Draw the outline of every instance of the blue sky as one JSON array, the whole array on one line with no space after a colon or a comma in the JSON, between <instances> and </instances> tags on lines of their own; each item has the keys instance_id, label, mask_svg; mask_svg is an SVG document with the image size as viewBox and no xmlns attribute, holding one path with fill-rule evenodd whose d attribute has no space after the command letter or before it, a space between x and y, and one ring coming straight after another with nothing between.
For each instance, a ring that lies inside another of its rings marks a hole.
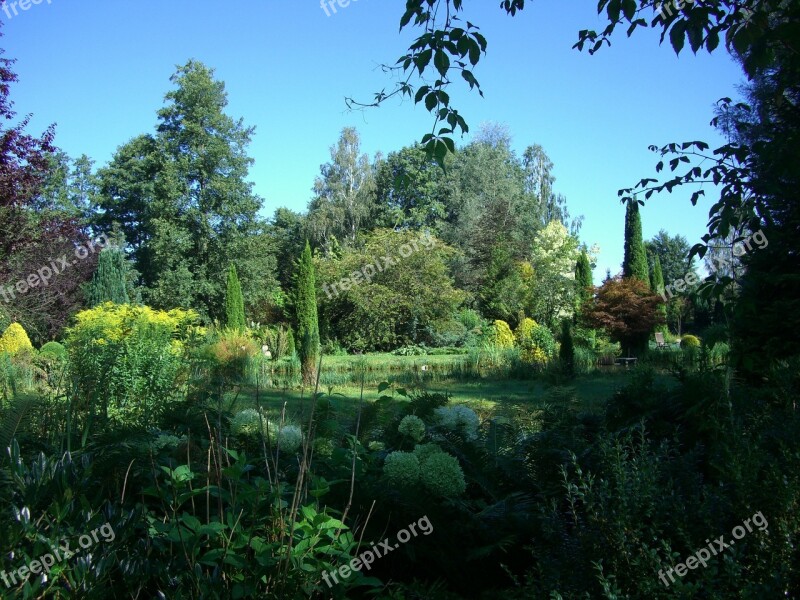
<instances>
[{"instance_id":1,"label":"blue sky","mask_svg":"<svg viewBox=\"0 0 800 600\"><path fill-rule=\"evenodd\" d=\"M193 57L216 69L216 76L227 84L229 114L257 128L250 154L256 161L250 176L269 216L279 205L305 211L314 179L343 126L357 126L366 153L389 152L418 140L431 126L429 114L409 101L393 101L377 111L347 112L344 96L369 100L374 92L393 83L378 67L395 61L407 46L410 34L397 32L404 1L357 0L327 17L316 0L244 0L234 3L187 0L116 2L93 0L43 0L9 19L1 11L6 58L15 58L20 81L11 92L18 114L33 113L31 132L57 123L57 144L73 157L85 153L102 165L131 137L152 131L175 67ZM651 144L700 139L716 145L724 141L708 126L716 99L733 95L742 78L740 69L724 52L676 55L649 30L627 39L622 29L612 45L593 56L572 49L579 29L604 27L596 12L596 2L537 1L512 19L500 10L496 1L466 0L468 16L489 40L488 54L476 72L486 94L484 99L460 86L452 90L451 99L475 130L486 120L508 125L518 154L534 142L543 146L555 164L556 191L566 195L572 215L586 215L581 240L602 248L594 280L599 283L608 267L616 274L622 259L623 212L616 191L655 174L656 155L646 149ZM696 242L704 232L710 201L693 209L687 191L653 198L642 210L645 239L662 228Z\"/></svg>"}]
</instances>

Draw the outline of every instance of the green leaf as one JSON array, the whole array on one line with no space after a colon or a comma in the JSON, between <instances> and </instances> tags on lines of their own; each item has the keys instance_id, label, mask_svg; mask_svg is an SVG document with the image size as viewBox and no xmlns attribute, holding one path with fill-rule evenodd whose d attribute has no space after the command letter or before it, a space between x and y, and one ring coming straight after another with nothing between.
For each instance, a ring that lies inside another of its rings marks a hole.
<instances>
[{"instance_id":1,"label":"green leaf","mask_svg":"<svg viewBox=\"0 0 800 600\"><path fill-rule=\"evenodd\" d=\"M684 35L686 30L686 20L677 20L674 24L670 31L670 41L677 56L685 45Z\"/></svg>"},{"instance_id":2,"label":"green leaf","mask_svg":"<svg viewBox=\"0 0 800 600\"><path fill-rule=\"evenodd\" d=\"M441 50L437 50L434 59L434 64L436 68L439 72L442 77L445 78L450 67L450 60L446 52Z\"/></svg>"},{"instance_id":3,"label":"green leaf","mask_svg":"<svg viewBox=\"0 0 800 600\"><path fill-rule=\"evenodd\" d=\"M713 29L708 32L706 42L706 47L708 52L711 53L719 46L719 42L720 40L719 35L716 29Z\"/></svg>"},{"instance_id":4,"label":"green leaf","mask_svg":"<svg viewBox=\"0 0 800 600\"><path fill-rule=\"evenodd\" d=\"M622 10L625 18L631 21L635 15L637 6L636 0L623 0Z\"/></svg>"},{"instance_id":5,"label":"green leaf","mask_svg":"<svg viewBox=\"0 0 800 600\"><path fill-rule=\"evenodd\" d=\"M479 47L476 42L472 41L469 48L469 59L472 66L477 65L480 59L481 52Z\"/></svg>"},{"instance_id":6,"label":"green leaf","mask_svg":"<svg viewBox=\"0 0 800 600\"><path fill-rule=\"evenodd\" d=\"M414 61L421 75L430 62L433 55L432 49L426 49L417 55Z\"/></svg>"}]
</instances>

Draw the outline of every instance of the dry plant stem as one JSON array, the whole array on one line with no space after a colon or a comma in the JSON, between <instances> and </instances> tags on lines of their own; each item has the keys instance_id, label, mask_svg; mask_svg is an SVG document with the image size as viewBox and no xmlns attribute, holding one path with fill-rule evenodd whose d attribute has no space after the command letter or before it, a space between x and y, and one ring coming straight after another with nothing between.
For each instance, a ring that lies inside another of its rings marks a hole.
<instances>
[{"instance_id":1,"label":"dry plant stem","mask_svg":"<svg viewBox=\"0 0 800 600\"><path fill-rule=\"evenodd\" d=\"M124 505L124 501L125 497L128 478L131 469L134 462L134 460L133 459L130 463L125 475L121 497L121 504Z\"/></svg>"},{"instance_id":2,"label":"dry plant stem","mask_svg":"<svg viewBox=\"0 0 800 600\"><path fill-rule=\"evenodd\" d=\"M271 469L269 463L269 455L267 449L267 441L264 434L265 429L264 424L264 420L261 402L260 401L260 385L261 377L260 379L260 372L256 377L256 404L259 414L260 434L263 456L267 473L267 479L272 483ZM268 428L267 430L267 436L269 435Z\"/></svg>"},{"instance_id":3,"label":"dry plant stem","mask_svg":"<svg viewBox=\"0 0 800 600\"><path fill-rule=\"evenodd\" d=\"M216 440L206 414L205 420L208 428L210 445L209 448L210 455L214 458L213 464L214 468L215 482L217 486L221 488L222 484L221 475L221 466L220 462L221 458L218 453L219 451L219 444L215 444ZM217 500L220 523L224 522L224 516L221 495ZM218 430L217 435L222 434ZM209 463L209 471L211 467Z\"/></svg>"},{"instance_id":4,"label":"dry plant stem","mask_svg":"<svg viewBox=\"0 0 800 600\"><path fill-rule=\"evenodd\" d=\"M187 444L187 467L191 473L191 456L190 452L191 444L191 429L188 433ZM195 499L193 492L191 498L193 514L196 514L196 510ZM190 491L194 491L193 489L191 479L189 482Z\"/></svg>"},{"instance_id":5,"label":"dry plant stem","mask_svg":"<svg viewBox=\"0 0 800 600\"><path fill-rule=\"evenodd\" d=\"M357 544L356 554L358 554L358 551L362 545L363 537L367 526L369 522L376 503L374 499L373 501L363 526L360 531L358 545Z\"/></svg>"},{"instance_id":6,"label":"dry plant stem","mask_svg":"<svg viewBox=\"0 0 800 600\"><path fill-rule=\"evenodd\" d=\"M290 513L290 532L294 532L294 525L296 521L296 516L301 496L301 492L304 486L305 476L308 466L308 451L310 443L310 435L307 435L303 446L303 454L297 482L296 483ZM314 393L312 397L312 406L309 418L309 422L308 431L311 432L316 406L316 398L318 393L322 362L322 354L320 356L316 377ZM284 571L288 573L289 561L293 545L293 535L290 535Z\"/></svg>"},{"instance_id":7,"label":"dry plant stem","mask_svg":"<svg viewBox=\"0 0 800 600\"><path fill-rule=\"evenodd\" d=\"M359 406L356 424L356 429L352 449L353 455L352 459L350 489L348 501L341 520L344 526L346 523L346 519L351 507L354 494L355 476L355 468L356 464L358 439L360 428L360 424L364 399L364 374L362 373L361 381ZM337 533L337 538L341 532L341 528Z\"/></svg>"}]
</instances>

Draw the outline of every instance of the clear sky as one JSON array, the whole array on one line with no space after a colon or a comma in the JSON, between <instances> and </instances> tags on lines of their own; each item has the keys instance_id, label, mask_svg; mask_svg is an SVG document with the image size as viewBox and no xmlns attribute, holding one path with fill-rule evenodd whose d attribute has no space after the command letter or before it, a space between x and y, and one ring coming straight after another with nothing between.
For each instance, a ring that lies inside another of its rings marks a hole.
<instances>
[{"instance_id":1,"label":"clear sky","mask_svg":"<svg viewBox=\"0 0 800 600\"><path fill-rule=\"evenodd\" d=\"M397 33L403 0L357 0L327 17L316 0L212 2L205 0L146 0L119 2L92 0L42 0L10 18L2 12L5 57L15 59L20 82L10 91L18 114L32 113L32 133L57 123L56 144L73 157L84 153L103 166L119 146L140 133L152 132L175 66L193 57L216 69L229 94L228 114L257 128L250 153L256 162L250 174L268 217L280 205L304 212L314 180L343 126L358 127L365 152L386 154L418 140L431 126L429 114L408 100L365 112L347 112L344 96L365 100L393 82L379 70L380 63L393 63L407 47L410 33ZM519 155L529 144L540 143L555 163L556 191L566 195L572 215L586 215L581 239L602 249L594 280L599 283L608 267L616 274L622 259L624 209L617 199L617 190L654 175L655 156L647 145L701 139L715 145L724 141L708 126L716 99L733 95L742 78L740 68L722 51L677 57L668 45L659 46L657 33L646 29L627 39L622 28L611 46L594 55L571 49L580 28L603 29L593 1L539 0L512 19L499 9L497 0L466 0L467 14L489 40L488 54L476 71L486 94L484 100L460 85L451 91L452 101L476 131L481 122L492 121L507 124ZM687 191L653 198L642 210L645 239L662 228L696 242L704 232L710 201L693 209Z\"/></svg>"}]
</instances>

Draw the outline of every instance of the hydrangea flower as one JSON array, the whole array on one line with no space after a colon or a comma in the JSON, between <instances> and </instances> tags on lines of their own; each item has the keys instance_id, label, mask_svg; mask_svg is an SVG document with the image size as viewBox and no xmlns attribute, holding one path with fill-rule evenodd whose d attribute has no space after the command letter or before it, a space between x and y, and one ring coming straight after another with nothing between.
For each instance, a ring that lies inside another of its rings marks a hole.
<instances>
[{"instance_id":1,"label":"hydrangea flower","mask_svg":"<svg viewBox=\"0 0 800 600\"><path fill-rule=\"evenodd\" d=\"M441 407L434 410L434 416L436 423L440 426L450 430L460 432L468 440L475 440L478 436L478 430L480 423L478 416L474 411L466 406L460 405L455 406Z\"/></svg>"},{"instance_id":2,"label":"hydrangea flower","mask_svg":"<svg viewBox=\"0 0 800 600\"><path fill-rule=\"evenodd\" d=\"M268 416L255 409L246 409L237 413L231 420L231 431L235 436L248 437L258 437L260 432L266 434L266 429L268 425Z\"/></svg>"},{"instance_id":3,"label":"hydrangea flower","mask_svg":"<svg viewBox=\"0 0 800 600\"><path fill-rule=\"evenodd\" d=\"M277 432L277 438L278 444L282 452L293 453L299 449L303 442L303 435L300 427L293 425L286 425Z\"/></svg>"},{"instance_id":4,"label":"hydrangea flower","mask_svg":"<svg viewBox=\"0 0 800 600\"><path fill-rule=\"evenodd\" d=\"M398 432L411 438L416 442L421 441L425 434L426 427L424 422L418 417L414 415L406 415L401 421L398 427Z\"/></svg>"},{"instance_id":5,"label":"hydrangea flower","mask_svg":"<svg viewBox=\"0 0 800 600\"><path fill-rule=\"evenodd\" d=\"M382 442L373 440L369 442L367 447L371 451L381 451L385 449L385 444Z\"/></svg>"},{"instance_id":6,"label":"hydrangea flower","mask_svg":"<svg viewBox=\"0 0 800 600\"><path fill-rule=\"evenodd\" d=\"M454 456L442 452L433 454L424 463L421 469L420 477L423 484L432 494L443 497L453 497L463 494L467 488L464 474L458 461Z\"/></svg>"},{"instance_id":7,"label":"hydrangea flower","mask_svg":"<svg viewBox=\"0 0 800 600\"><path fill-rule=\"evenodd\" d=\"M441 447L436 444L430 443L426 444L420 444L415 447L414 452L422 466L431 456L444 452Z\"/></svg>"},{"instance_id":8,"label":"hydrangea flower","mask_svg":"<svg viewBox=\"0 0 800 600\"><path fill-rule=\"evenodd\" d=\"M396 451L389 454L386 458L383 469L384 473L391 482L396 485L406 486L415 484L419 481L420 473L420 466L419 461L416 455L412 453L399 451Z\"/></svg>"},{"instance_id":9,"label":"hydrangea flower","mask_svg":"<svg viewBox=\"0 0 800 600\"><path fill-rule=\"evenodd\" d=\"M164 448L168 448L174 450L180 444L187 440L186 436L177 437L176 435L161 433L157 433L155 438L150 445L154 452L158 452Z\"/></svg>"},{"instance_id":10,"label":"hydrangea flower","mask_svg":"<svg viewBox=\"0 0 800 600\"><path fill-rule=\"evenodd\" d=\"M314 452L319 456L327 458L331 457L336 447L334 441L329 438L321 437L314 440Z\"/></svg>"}]
</instances>

